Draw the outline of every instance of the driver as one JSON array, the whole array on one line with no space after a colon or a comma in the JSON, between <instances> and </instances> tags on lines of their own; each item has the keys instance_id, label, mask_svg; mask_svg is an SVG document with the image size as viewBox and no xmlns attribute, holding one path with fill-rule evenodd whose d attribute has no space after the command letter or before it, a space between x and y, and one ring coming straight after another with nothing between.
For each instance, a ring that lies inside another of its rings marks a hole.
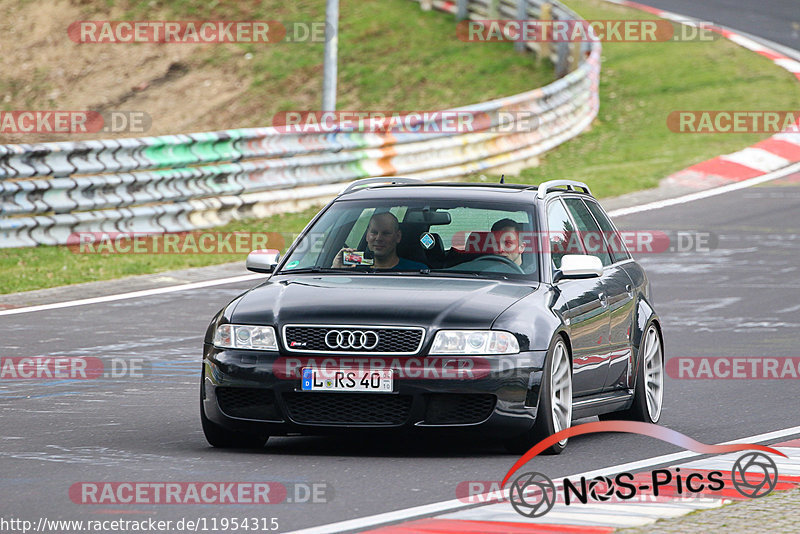
<instances>
[{"instance_id":1,"label":"driver","mask_svg":"<svg viewBox=\"0 0 800 534\"><path fill-rule=\"evenodd\" d=\"M367 248L374 254L374 268L388 270L420 270L429 268L426 264L398 257L396 249L402 238L398 219L391 212L383 212L372 215L367 228L366 236ZM332 268L341 268L345 267L342 256L342 252L353 252L357 249L349 248L342 248L336 255L332 264Z\"/></svg>"},{"instance_id":2,"label":"driver","mask_svg":"<svg viewBox=\"0 0 800 534\"><path fill-rule=\"evenodd\" d=\"M521 224L516 222L509 218L505 218L498 221L492 225L491 230L495 237L499 247L496 254L505 257L513 262L518 266L522 266L522 254L525 250L525 244L519 240L519 235L522 230Z\"/></svg>"}]
</instances>

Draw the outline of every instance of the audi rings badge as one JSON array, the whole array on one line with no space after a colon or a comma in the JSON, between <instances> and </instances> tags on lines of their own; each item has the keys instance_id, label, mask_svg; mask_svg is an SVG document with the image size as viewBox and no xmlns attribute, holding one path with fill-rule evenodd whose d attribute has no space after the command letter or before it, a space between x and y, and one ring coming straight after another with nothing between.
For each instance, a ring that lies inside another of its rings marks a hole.
<instances>
[{"instance_id":1,"label":"audi rings badge","mask_svg":"<svg viewBox=\"0 0 800 534\"><path fill-rule=\"evenodd\" d=\"M347 330L329 330L325 337L325 342L328 347L332 349L339 349L372 350L379 344L379 336L375 331Z\"/></svg>"}]
</instances>

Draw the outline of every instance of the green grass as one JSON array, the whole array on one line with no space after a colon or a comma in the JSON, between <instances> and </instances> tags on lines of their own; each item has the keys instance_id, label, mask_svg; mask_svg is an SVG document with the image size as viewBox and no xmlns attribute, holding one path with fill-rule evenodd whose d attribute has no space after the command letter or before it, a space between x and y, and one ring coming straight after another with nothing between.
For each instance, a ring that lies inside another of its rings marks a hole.
<instances>
[{"instance_id":1,"label":"green grass","mask_svg":"<svg viewBox=\"0 0 800 534\"><path fill-rule=\"evenodd\" d=\"M787 110L800 108L800 89L794 77L768 60L724 40L707 43L608 43L604 45L600 115L589 131L544 156L539 167L525 170L513 180L534 184L546 179L567 178L585 180L599 198L656 186L659 179L688 166L723 153L735 151L758 141L763 135L700 135L671 133L666 126L666 117L672 110ZM528 58L513 53L510 46L493 44L482 46L455 41L453 18L440 13L422 13L417 4L401 0L382 1L378 10L376 1L342 3L339 109L431 109L512 94L544 83L545 73ZM78 255L63 247L38 247L34 249L0 249L0 294L5 293L239 260L244 256L216 255ZM312 77L316 88L321 66L304 54L314 46L288 45L254 53L253 65L257 67L256 84L251 93L266 99L264 91L274 90L277 79L306 86L302 76ZM218 231L298 232L317 210L313 209L304 212L231 223ZM587 19L651 18L646 14L592 0L572 0L567 3ZM283 20L319 17L322 2L298 2L281 4ZM294 109L301 104L320 101L310 89L269 100L271 109ZM198 10L205 4L191 0L176 3L171 9Z\"/></svg>"},{"instance_id":2,"label":"green grass","mask_svg":"<svg viewBox=\"0 0 800 534\"><path fill-rule=\"evenodd\" d=\"M243 260L243 254L128 254L82 253L65 246L42 246L34 248L0 249L0 294L99 280L104 280L139 274L210 265ZM211 230L215 232L258 232L295 233L302 229L318 210L317 208L300 213L290 213L277 215L264 220L239 221ZM100 246L93 250L102 250Z\"/></svg>"}]
</instances>

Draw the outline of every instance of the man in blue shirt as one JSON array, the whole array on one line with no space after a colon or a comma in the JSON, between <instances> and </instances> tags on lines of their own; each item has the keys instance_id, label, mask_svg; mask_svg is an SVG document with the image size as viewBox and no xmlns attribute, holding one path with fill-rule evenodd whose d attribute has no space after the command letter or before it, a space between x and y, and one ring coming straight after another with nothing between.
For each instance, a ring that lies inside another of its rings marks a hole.
<instances>
[{"instance_id":1,"label":"man in blue shirt","mask_svg":"<svg viewBox=\"0 0 800 534\"><path fill-rule=\"evenodd\" d=\"M402 238L398 219L391 212L382 212L372 216L367 227L366 240L368 249L373 253L374 261L373 268L384 270L404 271L425 269L429 267L422 263L402 258L397 255L396 249ZM333 268L344 268L343 252L355 252L354 248L343 248L337 254L332 264Z\"/></svg>"}]
</instances>

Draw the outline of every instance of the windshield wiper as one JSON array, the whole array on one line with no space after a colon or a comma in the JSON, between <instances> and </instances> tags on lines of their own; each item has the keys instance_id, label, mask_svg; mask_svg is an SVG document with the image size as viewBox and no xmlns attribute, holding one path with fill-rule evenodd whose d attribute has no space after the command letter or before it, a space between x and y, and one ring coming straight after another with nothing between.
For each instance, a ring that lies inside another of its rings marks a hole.
<instances>
[{"instance_id":1,"label":"windshield wiper","mask_svg":"<svg viewBox=\"0 0 800 534\"><path fill-rule=\"evenodd\" d=\"M435 269L425 268L427 269L411 270L403 270L399 271L387 270L373 271L381 274L400 275L420 275L431 276L429 275L438 276L459 276L466 275L472 277L480 277L482 274L471 271L455 271L439 269Z\"/></svg>"},{"instance_id":2,"label":"windshield wiper","mask_svg":"<svg viewBox=\"0 0 800 534\"><path fill-rule=\"evenodd\" d=\"M368 272L375 274L403 275L414 275L421 274L425 275L430 274L430 269L425 269L403 270L381 269L376 269Z\"/></svg>"},{"instance_id":3,"label":"windshield wiper","mask_svg":"<svg viewBox=\"0 0 800 534\"><path fill-rule=\"evenodd\" d=\"M314 267L303 268L299 269L283 269L277 273L280 274L293 274L316 273L344 273L353 272L353 269L345 268L327 268L314 266Z\"/></svg>"},{"instance_id":4,"label":"windshield wiper","mask_svg":"<svg viewBox=\"0 0 800 534\"><path fill-rule=\"evenodd\" d=\"M453 276L461 276L465 275L473 277L480 278L481 277L481 273L473 271L462 271L446 269L428 269L426 274L434 275Z\"/></svg>"}]
</instances>

